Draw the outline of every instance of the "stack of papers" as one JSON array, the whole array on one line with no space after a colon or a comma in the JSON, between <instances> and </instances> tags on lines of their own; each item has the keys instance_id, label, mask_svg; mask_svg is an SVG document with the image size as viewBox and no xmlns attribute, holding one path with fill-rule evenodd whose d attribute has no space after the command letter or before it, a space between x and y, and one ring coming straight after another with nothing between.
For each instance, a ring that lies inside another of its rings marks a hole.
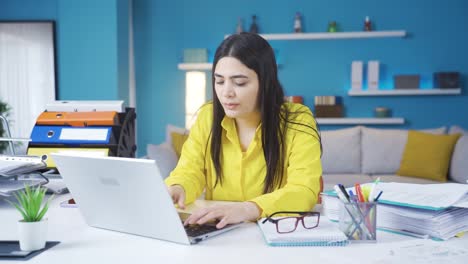
<instances>
[{"instance_id":1,"label":"stack of papers","mask_svg":"<svg viewBox=\"0 0 468 264\"><path fill-rule=\"evenodd\" d=\"M42 169L46 167L46 165L42 158L37 156L16 156L0 155L0 176L4 176L6 177L19 175Z\"/></svg>"},{"instance_id":2,"label":"stack of papers","mask_svg":"<svg viewBox=\"0 0 468 264\"><path fill-rule=\"evenodd\" d=\"M380 183L378 188L383 191L377 210L377 226L379 229L421 237L425 237L429 236L437 239L446 240L454 236L459 233L468 231L468 185L451 183L423 185L415 184L389 183ZM324 210L327 217L333 220L339 220L339 215L340 201L333 192L328 192L323 195Z\"/></svg>"}]
</instances>

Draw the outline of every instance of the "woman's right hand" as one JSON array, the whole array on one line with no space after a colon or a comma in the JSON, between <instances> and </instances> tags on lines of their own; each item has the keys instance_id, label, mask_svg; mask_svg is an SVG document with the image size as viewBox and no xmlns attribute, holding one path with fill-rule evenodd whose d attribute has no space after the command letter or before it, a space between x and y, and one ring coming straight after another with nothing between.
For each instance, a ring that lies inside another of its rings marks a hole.
<instances>
[{"instance_id":1,"label":"woman's right hand","mask_svg":"<svg viewBox=\"0 0 468 264\"><path fill-rule=\"evenodd\" d=\"M180 209L185 209L185 192L184 188L180 185L172 185L168 187L168 191L173 201L173 203L178 205Z\"/></svg>"}]
</instances>

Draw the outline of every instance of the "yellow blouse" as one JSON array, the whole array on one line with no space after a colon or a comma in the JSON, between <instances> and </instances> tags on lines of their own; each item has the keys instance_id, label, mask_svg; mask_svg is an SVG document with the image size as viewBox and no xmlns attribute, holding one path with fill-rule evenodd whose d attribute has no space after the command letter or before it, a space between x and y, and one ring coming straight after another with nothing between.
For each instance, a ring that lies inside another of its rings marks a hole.
<instances>
[{"instance_id":1,"label":"yellow blouse","mask_svg":"<svg viewBox=\"0 0 468 264\"><path fill-rule=\"evenodd\" d=\"M320 145L315 132L311 128L287 122L283 183L281 187L270 193L263 194L264 181L266 174L266 164L263 152L261 138L261 124L257 129L255 135L246 152L242 153L234 119L225 117L222 122L222 153L220 161L223 175L223 185L219 184L213 189L216 178L215 169L211 159L210 134L212 119L213 104L207 104L200 109L197 120L191 129L189 136L183 147L180 159L175 169L165 181L168 186L178 184L182 186L186 193L186 204L192 203L206 188L205 199L210 200L241 201L253 201L262 209L262 218L277 211L306 211L312 209L316 203L318 194L320 190L320 178L322 171L320 156ZM289 118L291 122L306 124L315 128L315 124L310 108L300 104L286 103L282 106L292 112L298 112Z\"/></svg>"}]
</instances>

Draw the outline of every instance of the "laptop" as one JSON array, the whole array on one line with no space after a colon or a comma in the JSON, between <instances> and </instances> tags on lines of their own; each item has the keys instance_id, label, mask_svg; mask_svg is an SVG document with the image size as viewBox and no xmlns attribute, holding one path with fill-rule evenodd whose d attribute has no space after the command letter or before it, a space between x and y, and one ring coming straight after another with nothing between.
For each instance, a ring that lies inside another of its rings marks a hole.
<instances>
[{"instance_id":1,"label":"laptop","mask_svg":"<svg viewBox=\"0 0 468 264\"><path fill-rule=\"evenodd\" d=\"M52 156L65 183L77 204L87 224L93 227L116 231L158 239L184 244L194 244L211 237L235 228L240 225L230 225L218 230L215 222L202 225L183 226L183 222L188 214L178 213L168 192L155 160L111 157L87 157L74 154L64 154L54 153Z\"/></svg>"}]
</instances>

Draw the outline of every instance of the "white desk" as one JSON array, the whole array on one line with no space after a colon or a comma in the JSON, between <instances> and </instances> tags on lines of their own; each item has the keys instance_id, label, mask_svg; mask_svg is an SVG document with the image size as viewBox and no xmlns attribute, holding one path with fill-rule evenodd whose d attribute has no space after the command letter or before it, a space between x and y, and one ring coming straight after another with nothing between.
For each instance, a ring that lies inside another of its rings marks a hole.
<instances>
[{"instance_id":1,"label":"white desk","mask_svg":"<svg viewBox=\"0 0 468 264\"><path fill-rule=\"evenodd\" d=\"M31 259L28 263L45 263L49 264L78 263L178 263L240 263L244 264L249 263L265 264L276 263L341 263L405 263L391 255L391 251L408 244L426 244L425 249L439 245L443 248L456 249L463 249L468 252L468 235L461 238L456 238L443 242L434 242L430 240L424 240L383 232L378 232L378 243L372 244L351 244L346 247L294 247L284 248L267 246L257 226L250 222L237 229L204 241L197 245L188 246L142 237L94 228L87 226L77 208L59 208L59 202L66 200L69 196L63 195L55 198L47 215L49 222L48 241L59 240L60 244ZM4 201L0 201L0 240L17 240L16 223L20 217L18 212ZM458 259L445 257L443 263L463 263ZM14 261L9 262L1 261L3 263L19 263ZM423 263L430 264L432 259Z\"/></svg>"}]
</instances>

